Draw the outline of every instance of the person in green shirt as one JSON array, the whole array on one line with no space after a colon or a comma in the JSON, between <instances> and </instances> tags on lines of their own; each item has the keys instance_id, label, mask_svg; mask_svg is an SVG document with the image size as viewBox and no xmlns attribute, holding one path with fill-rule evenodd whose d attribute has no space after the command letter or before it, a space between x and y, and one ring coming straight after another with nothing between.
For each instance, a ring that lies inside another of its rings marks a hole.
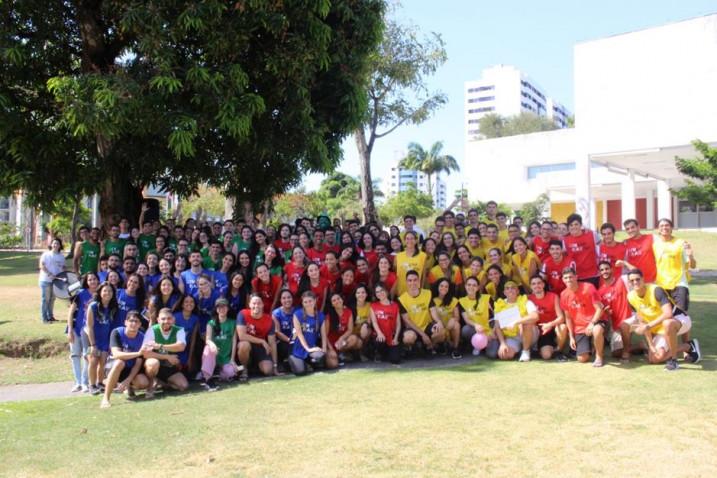
<instances>
[{"instance_id":1,"label":"person in green shirt","mask_svg":"<svg viewBox=\"0 0 717 478\"><path fill-rule=\"evenodd\" d=\"M112 225L109 230L109 237L102 242L100 255L106 255L117 254L122 260L123 258L124 248L127 242L126 239L122 239L119 237L120 229L118 225Z\"/></svg>"},{"instance_id":2,"label":"person in green shirt","mask_svg":"<svg viewBox=\"0 0 717 478\"><path fill-rule=\"evenodd\" d=\"M86 240L77 243L75 247L73 262L74 271L82 275L88 272L97 272L100 254L100 245L98 242L100 231L98 228L92 228L89 233Z\"/></svg>"},{"instance_id":3,"label":"person in green shirt","mask_svg":"<svg viewBox=\"0 0 717 478\"><path fill-rule=\"evenodd\" d=\"M213 271L219 271L222 266L222 246L217 240L212 240L210 243L208 255L203 258L203 268Z\"/></svg>"},{"instance_id":4,"label":"person in green shirt","mask_svg":"<svg viewBox=\"0 0 717 478\"><path fill-rule=\"evenodd\" d=\"M156 381L163 381L172 388L181 392L188 388L188 381L179 368L180 362L178 354L186 349L186 335L183 328L175 325L175 319L170 308L161 308L158 314L158 323L148 328L143 340L143 356L145 360L144 369L149 382L145 398L153 398Z\"/></svg>"},{"instance_id":5,"label":"person in green shirt","mask_svg":"<svg viewBox=\"0 0 717 478\"><path fill-rule=\"evenodd\" d=\"M212 379L216 369L219 369L220 379L228 381L233 379L241 369L235 362L236 352L236 321L228 318L229 303L226 299L220 298L215 303L215 313L213 318L208 322L206 332L206 344L203 351L201 371L202 377L202 387L209 392L218 389Z\"/></svg>"},{"instance_id":6,"label":"person in green shirt","mask_svg":"<svg viewBox=\"0 0 717 478\"><path fill-rule=\"evenodd\" d=\"M154 234L152 234L152 221L144 221L142 225L142 231L137 240L137 243L139 251L139 256L140 260L144 260L147 253L151 251L156 249L156 238Z\"/></svg>"}]
</instances>

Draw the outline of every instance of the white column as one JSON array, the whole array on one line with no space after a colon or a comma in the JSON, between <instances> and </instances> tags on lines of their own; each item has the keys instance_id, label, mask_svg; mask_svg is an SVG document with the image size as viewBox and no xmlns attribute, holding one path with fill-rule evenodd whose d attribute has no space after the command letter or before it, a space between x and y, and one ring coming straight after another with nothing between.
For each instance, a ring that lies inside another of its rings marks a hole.
<instances>
[{"instance_id":1,"label":"white column","mask_svg":"<svg viewBox=\"0 0 717 478\"><path fill-rule=\"evenodd\" d=\"M21 192L16 195L15 225L20 231L23 226L23 195L25 195Z\"/></svg>"},{"instance_id":2,"label":"white column","mask_svg":"<svg viewBox=\"0 0 717 478\"><path fill-rule=\"evenodd\" d=\"M622 221L629 219L636 219L636 211L635 182L634 173L628 170L628 174L623 179L621 183L621 207Z\"/></svg>"},{"instance_id":3,"label":"white column","mask_svg":"<svg viewBox=\"0 0 717 478\"><path fill-rule=\"evenodd\" d=\"M576 163L575 208L577 213L581 215L583 219L583 224L592 226L593 222L591 212L591 202L592 198L591 191L590 164L590 158L587 153L577 158Z\"/></svg>"},{"instance_id":4,"label":"white column","mask_svg":"<svg viewBox=\"0 0 717 478\"><path fill-rule=\"evenodd\" d=\"M679 199L676 195L673 198L673 211L675 211L675 213L673 219L674 228L676 229L680 227L679 224L679 210L680 212L679 203Z\"/></svg>"},{"instance_id":5,"label":"white column","mask_svg":"<svg viewBox=\"0 0 717 478\"><path fill-rule=\"evenodd\" d=\"M97 193L95 193L92 198L92 227L98 227L99 219L98 221L99 215L99 207L98 209L99 201L99 197Z\"/></svg>"},{"instance_id":6,"label":"white column","mask_svg":"<svg viewBox=\"0 0 717 478\"><path fill-rule=\"evenodd\" d=\"M225 220L234 218L233 217L235 208L235 202L233 198L227 197L225 199L225 207L224 218Z\"/></svg>"},{"instance_id":7,"label":"white column","mask_svg":"<svg viewBox=\"0 0 717 478\"><path fill-rule=\"evenodd\" d=\"M655 210L654 203L654 191L652 187L648 187L646 198L646 229L654 229L656 225L654 221Z\"/></svg>"},{"instance_id":8,"label":"white column","mask_svg":"<svg viewBox=\"0 0 717 478\"><path fill-rule=\"evenodd\" d=\"M661 218L665 218L672 219L672 197L670 191L668 182L663 180L657 180L657 192L658 220Z\"/></svg>"},{"instance_id":9,"label":"white column","mask_svg":"<svg viewBox=\"0 0 717 478\"><path fill-rule=\"evenodd\" d=\"M590 202L590 222L583 222L586 226L593 230L597 230L599 226L598 222L601 218L597 218L597 201L593 199Z\"/></svg>"}]
</instances>

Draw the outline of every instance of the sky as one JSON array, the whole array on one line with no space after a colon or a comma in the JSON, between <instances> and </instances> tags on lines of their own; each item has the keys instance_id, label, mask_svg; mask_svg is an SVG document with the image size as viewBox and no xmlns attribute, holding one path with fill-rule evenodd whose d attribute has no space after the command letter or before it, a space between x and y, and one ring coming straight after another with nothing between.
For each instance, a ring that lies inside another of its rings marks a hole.
<instances>
[{"instance_id":1,"label":"sky","mask_svg":"<svg viewBox=\"0 0 717 478\"><path fill-rule=\"evenodd\" d=\"M427 82L431 90L440 90L448 96L448 103L428 120L419 125L402 126L389 135L377 140L373 152L371 166L374 179L386 178L397 151L404 151L408 142L417 142L427 148L437 141L444 141L443 153L453 155L462 165L464 157L464 82L480 78L482 69L498 64L512 65L523 71L552 97L572 111L574 103L573 80L573 46L578 43L697 17L717 12L715 0L545 0L541 1L487 0L405 0L393 15L399 22L416 25L424 32L439 32L445 43L448 60ZM359 175L358 155L353 137L349 137L343 144L344 158L337 170L355 176ZM459 172L446 177L450 198L464 179ZM304 185L308 191L317 189L324 176L314 174L304 177ZM381 181L383 191L388 190L388 180Z\"/></svg>"}]
</instances>

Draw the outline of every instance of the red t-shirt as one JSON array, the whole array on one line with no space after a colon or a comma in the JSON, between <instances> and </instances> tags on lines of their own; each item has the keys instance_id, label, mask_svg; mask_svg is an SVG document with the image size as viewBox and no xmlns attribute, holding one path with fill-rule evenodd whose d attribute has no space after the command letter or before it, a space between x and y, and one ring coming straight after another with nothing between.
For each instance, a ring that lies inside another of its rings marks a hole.
<instances>
[{"instance_id":1,"label":"red t-shirt","mask_svg":"<svg viewBox=\"0 0 717 478\"><path fill-rule=\"evenodd\" d=\"M369 282L370 276L370 272L362 273L361 273L357 271L355 273L355 277L354 282L357 284L366 284L366 286Z\"/></svg>"},{"instance_id":2,"label":"red t-shirt","mask_svg":"<svg viewBox=\"0 0 717 478\"><path fill-rule=\"evenodd\" d=\"M252 318L250 309L244 309L238 314L237 321L238 326L242 325L246 326L247 333L255 337L265 340L267 340L268 336L274 334L274 322L270 314L264 312L259 319Z\"/></svg>"},{"instance_id":3,"label":"red t-shirt","mask_svg":"<svg viewBox=\"0 0 717 478\"><path fill-rule=\"evenodd\" d=\"M538 324L551 322L557 317L556 308L556 299L558 296L554 293L549 291L544 294L544 297L540 299L535 296L535 294L529 294L528 299L535 304L539 315Z\"/></svg>"},{"instance_id":4,"label":"red t-shirt","mask_svg":"<svg viewBox=\"0 0 717 478\"><path fill-rule=\"evenodd\" d=\"M543 263L542 271L546 276L550 290L556 294L560 294L565 289L565 285L562 280L562 271L568 267L575 268L575 262L572 257L566 254L563 254L562 259L558 264L550 255Z\"/></svg>"},{"instance_id":5,"label":"red t-shirt","mask_svg":"<svg viewBox=\"0 0 717 478\"><path fill-rule=\"evenodd\" d=\"M578 290L574 292L567 288L561 293L560 300L560 305L567 316L567 320L571 321L573 328L575 334L584 334L588 326L595 314L595 304L601 302L598 294L595 288L592 284L583 282L578 284Z\"/></svg>"},{"instance_id":6,"label":"red t-shirt","mask_svg":"<svg viewBox=\"0 0 717 478\"><path fill-rule=\"evenodd\" d=\"M591 230L587 230L578 236L567 235L563 238L567 251L571 254L575 261L577 277L583 279L595 277L598 273L596 247L594 234Z\"/></svg>"},{"instance_id":7,"label":"red t-shirt","mask_svg":"<svg viewBox=\"0 0 717 478\"><path fill-rule=\"evenodd\" d=\"M325 259L328 249L324 247L320 250L313 248L309 248L306 252L307 257L313 262L320 266L321 266Z\"/></svg>"},{"instance_id":8,"label":"red t-shirt","mask_svg":"<svg viewBox=\"0 0 717 478\"><path fill-rule=\"evenodd\" d=\"M378 253L375 252L375 250L368 251L362 250L360 250L361 255L366 258L367 261L369 265L369 268L371 271L374 270L377 265L379 257Z\"/></svg>"},{"instance_id":9,"label":"red t-shirt","mask_svg":"<svg viewBox=\"0 0 717 478\"><path fill-rule=\"evenodd\" d=\"M627 289L623 280L618 277L614 281L612 285L608 285L602 279L598 291L601 301L606 307L610 307L610 313L605 316L611 320L613 330L618 330L623 321L632 315L627 296Z\"/></svg>"},{"instance_id":10,"label":"red t-shirt","mask_svg":"<svg viewBox=\"0 0 717 478\"><path fill-rule=\"evenodd\" d=\"M324 263L320 268L320 276L328 282L329 286L333 288L334 284L340 279L341 271L338 267L334 272L330 271Z\"/></svg>"},{"instance_id":11,"label":"red t-shirt","mask_svg":"<svg viewBox=\"0 0 717 478\"><path fill-rule=\"evenodd\" d=\"M632 265L642 271L645 282L650 283L654 282L656 278L656 264L653 249L653 236L649 234L644 234L637 238L629 238L624 241L626 248L626 260Z\"/></svg>"},{"instance_id":12,"label":"red t-shirt","mask_svg":"<svg viewBox=\"0 0 717 478\"><path fill-rule=\"evenodd\" d=\"M388 305L384 305L379 302L374 302L369 305L373 311L376 318L377 325L386 338L386 344L390 346L395 345L394 341L393 341L397 325L399 313L399 308L397 302L392 302Z\"/></svg>"},{"instance_id":13,"label":"red t-shirt","mask_svg":"<svg viewBox=\"0 0 717 478\"><path fill-rule=\"evenodd\" d=\"M328 281L320 277L318 285L314 286L310 284L311 291L317 296L316 303L317 308L322 306L326 294L329 287Z\"/></svg>"},{"instance_id":14,"label":"red t-shirt","mask_svg":"<svg viewBox=\"0 0 717 478\"><path fill-rule=\"evenodd\" d=\"M615 266L615 262L618 260L624 260L626 253L626 247L624 243L616 242L613 246L608 246L602 242L599 246L599 261L609 261L613 270L613 275L619 277L622 273L622 266Z\"/></svg>"},{"instance_id":15,"label":"red t-shirt","mask_svg":"<svg viewBox=\"0 0 717 478\"><path fill-rule=\"evenodd\" d=\"M535 236L532 240L532 248L541 261L541 263L543 262L550 256L549 251L549 240L547 241L543 240L541 236Z\"/></svg>"},{"instance_id":16,"label":"red t-shirt","mask_svg":"<svg viewBox=\"0 0 717 478\"><path fill-rule=\"evenodd\" d=\"M274 241L274 245L277 249L280 255L287 251L291 250L292 248L291 242L278 239Z\"/></svg>"},{"instance_id":17,"label":"red t-shirt","mask_svg":"<svg viewBox=\"0 0 717 478\"><path fill-rule=\"evenodd\" d=\"M284 266L284 272L286 276L286 282L289 289L294 297L294 305L298 305L300 302L300 298L297 297L298 293L299 284L302 275L305 269L305 267L298 266L292 262L290 262Z\"/></svg>"},{"instance_id":18,"label":"red t-shirt","mask_svg":"<svg viewBox=\"0 0 717 478\"><path fill-rule=\"evenodd\" d=\"M355 272L356 267L354 263L350 260L339 260L338 264L339 268L342 272L348 269L350 269Z\"/></svg>"},{"instance_id":19,"label":"red t-shirt","mask_svg":"<svg viewBox=\"0 0 717 478\"><path fill-rule=\"evenodd\" d=\"M397 278L397 276L395 272L391 271L389 271L387 277L382 281L379 276L379 278L378 282L384 282L387 288L389 293L393 287L396 282ZM375 287L375 284L372 285Z\"/></svg>"},{"instance_id":20,"label":"red t-shirt","mask_svg":"<svg viewBox=\"0 0 717 478\"><path fill-rule=\"evenodd\" d=\"M328 339L331 344L335 344L348 328L349 322L352 315L352 310L345 306L342 313L339 317L339 321L338 328L335 329L333 325L328 317L329 323Z\"/></svg>"},{"instance_id":21,"label":"red t-shirt","mask_svg":"<svg viewBox=\"0 0 717 478\"><path fill-rule=\"evenodd\" d=\"M252 290L261 296L264 306L264 312L272 312L273 301L276 293L281 287L283 281L280 276L271 275L268 283L264 283L257 277L253 278L251 282Z\"/></svg>"}]
</instances>

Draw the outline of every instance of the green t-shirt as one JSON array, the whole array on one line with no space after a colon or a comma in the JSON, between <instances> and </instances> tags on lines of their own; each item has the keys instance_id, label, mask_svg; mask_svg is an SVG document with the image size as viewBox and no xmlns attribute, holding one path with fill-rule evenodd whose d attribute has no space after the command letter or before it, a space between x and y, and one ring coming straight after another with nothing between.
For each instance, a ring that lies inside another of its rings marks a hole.
<instances>
[{"instance_id":1,"label":"green t-shirt","mask_svg":"<svg viewBox=\"0 0 717 478\"><path fill-rule=\"evenodd\" d=\"M149 234L150 235L141 234L138 239L138 248L140 260L145 260L147 253L156 248L155 235Z\"/></svg>"},{"instance_id":2,"label":"green t-shirt","mask_svg":"<svg viewBox=\"0 0 717 478\"><path fill-rule=\"evenodd\" d=\"M88 272L97 272L100 252L100 247L98 243L93 244L88 241L83 241L81 245L82 253L80 263L80 274L84 274Z\"/></svg>"},{"instance_id":3,"label":"green t-shirt","mask_svg":"<svg viewBox=\"0 0 717 478\"><path fill-rule=\"evenodd\" d=\"M208 328L212 328L212 340L216 345L218 350L217 359L217 365L223 365L228 364L231 360L232 349L233 341L235 337L236 320L227 319L223 322L219 322L219 329L217 332L216 323L217 319L211 319L208 323Z\"/></svg>"},{"instance_id":4,"label":"green t-shirt","mask_svg":"<svg viewBox=\"0 0 717 478\"><path fill-rule=\"evenodd\" d=\"M222 260L221 256L218 261L214 262L211 258L212 257L206 257L204 258L203 259L203 267L211 271L219 271L221 268L222 264Z\"/></svg>"},{"instance_id":5,"label":"green t-shirt","mask_svg":"<svg viewBox=\"0 0 717 478\"><path fill-rule=\"evenodd\" d=\"M173 325L167 338L166 339L162 333L161 324L154 324L152 328L154 336L154 342L161 345L172 345L177 343L177 334L181 329L179 326ZM167 352L165 353L172 354L177 352Z\"/></svg>"},{"instance_id":6,"label":"green t-shirt","mask_svg":"<svg viewBox=\"0 0 717 478\"><path fill-rule=\"evenodd\" d=\"M107 239L104 244L104 250L106 255L117 254L123 259L124 246L125 247L127 241L124 239L118 239L114 241Z\"/></svg>"},{"instance_id":7,"label":"green t-shirt","mask_svg":"<svg viewBox=\"0 0 717 478\"><path fill-rule=\"evenodd\" d=\"M252 241L244 241L240 235L236 235L233 240L233 243L237 245L237 248L238 252L243 251L249 251L252 245Z\"/></svg>"}]
</instances>

